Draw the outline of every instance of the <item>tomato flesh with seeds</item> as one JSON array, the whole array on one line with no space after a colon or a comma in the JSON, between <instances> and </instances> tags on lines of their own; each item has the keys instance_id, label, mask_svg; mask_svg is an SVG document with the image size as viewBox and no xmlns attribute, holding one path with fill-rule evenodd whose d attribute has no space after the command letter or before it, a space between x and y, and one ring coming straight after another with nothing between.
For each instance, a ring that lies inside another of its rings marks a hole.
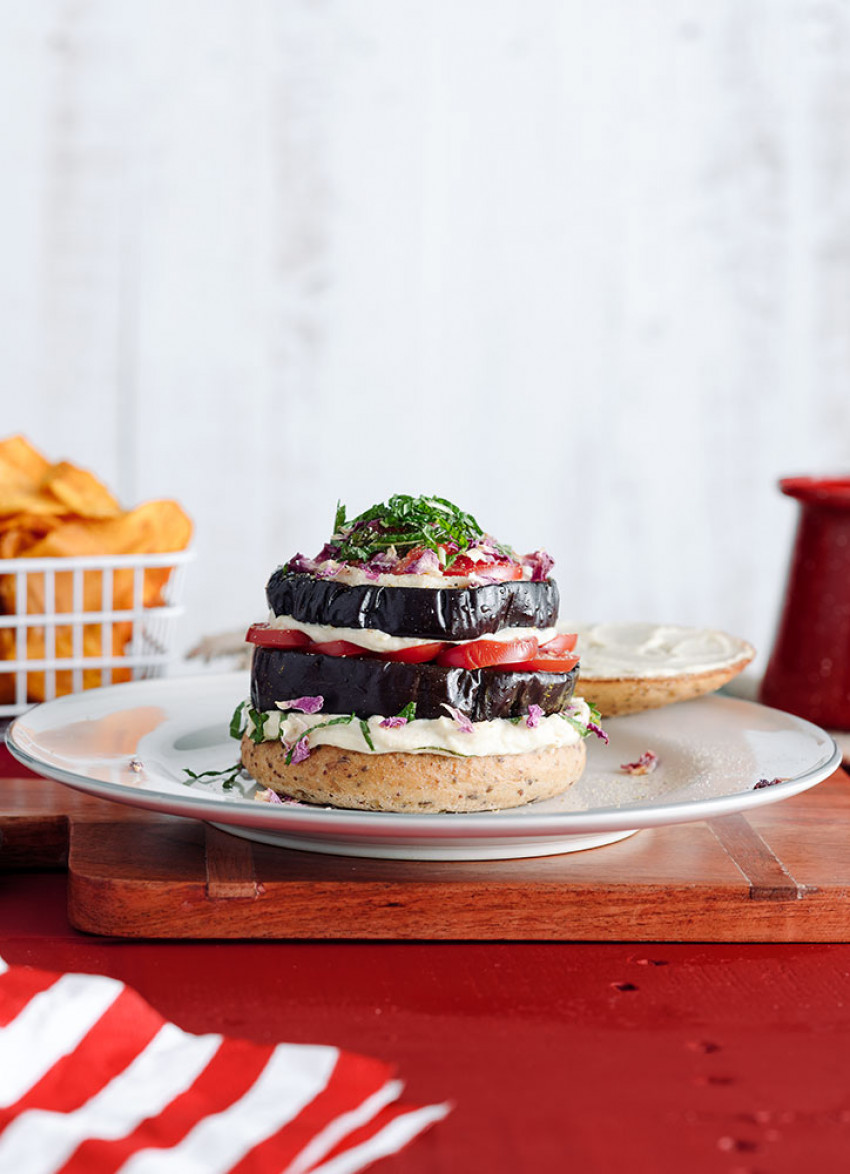
<instances>
[{"instance_id":1,"label":"tomato flesh with seeds","mask_svg":"<svg viewBox=\"0 0 850 1174\"><path fill-rule=\"evenodd\" d=\"M499 641L482 639L449 647L437 656L436 664L446 667L456 667L470 669L490 667L509 667L513 669L533 658L538 652L539 644L537 638L531 637L509 641Z\"/></svg>"},{"instance_id":2,"label":"tomato flesh with seeds","mask_svg":"<svg viewBox=\"0 0 850 1174\"><path fill-rule=\"evenodd\" d=\"M524 577L522 565L508 561L477 561L464 555L460 555L448 566L443 569L443 574L448 577L476 575L491 581L509 581L520 580Z\"/></svg>"}]
</instances>

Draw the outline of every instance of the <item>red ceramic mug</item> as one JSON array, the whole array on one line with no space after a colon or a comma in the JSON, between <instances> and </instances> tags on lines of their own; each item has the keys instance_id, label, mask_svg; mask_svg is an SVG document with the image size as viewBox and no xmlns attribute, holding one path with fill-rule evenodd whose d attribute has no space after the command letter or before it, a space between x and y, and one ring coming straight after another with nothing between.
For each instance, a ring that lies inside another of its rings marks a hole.
<instances>
[{"instance_id":1,"label":"red ceramic mug","mask_svg":"<svg viewBox=\"0 0 850 1174\"><path fill-rule=\"evenodd\" d=\"M764 703L796 714L828 728L850 730L850 476L826 478L798 477L781 479L781 491L799 501L801 509L788 577L783 608L773 648L759 694Z\"/></svg>"}]
</instances>

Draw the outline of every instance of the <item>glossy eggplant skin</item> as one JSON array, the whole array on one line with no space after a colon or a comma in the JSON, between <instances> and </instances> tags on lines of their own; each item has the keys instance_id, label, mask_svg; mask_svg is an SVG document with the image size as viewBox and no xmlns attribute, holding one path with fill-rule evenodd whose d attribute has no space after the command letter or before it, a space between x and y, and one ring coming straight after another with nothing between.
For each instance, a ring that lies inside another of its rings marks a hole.
<instances>
[{"instance_id":1,"label":"glossy eggplant skin","mask_svg":"<svg viewBox=\"0 0 850 1174\"><path fill-rule=\"evenodd\" d=\"M470 640L493 633L504 627L546 628L554 625L558 617L559 593L556 581L510 581L465 588L426 588L367 585L352 586L302 573L289 574L279 567L269 579L266 592L269 606L275 615L286 615L302 622L361 629L377 629L395 636L417 637L423 640Z\"/></svg>"},{"instance_id":2,"label":"glossy eggplant skin","mask_svg":"<svg viewBox=\"0 0 850 1174\"><path fill-rule=\"evenodd\" d=\"M322 712L333 714L355 713L357 717L396 716L410 701L416 702L416 718L447 717L444 703L454 707L473 721L526 716L532 704L540 706L546 715L563 709L573 694L579 666L567 673L515 672L486 669L470 670L440 667L433 663L413 664L352 657L332 657L300 650L255 648L251 674L251 704L256 710L275 711L276 702L310 696L323 696Z\"/></svg>"}]
</instances>

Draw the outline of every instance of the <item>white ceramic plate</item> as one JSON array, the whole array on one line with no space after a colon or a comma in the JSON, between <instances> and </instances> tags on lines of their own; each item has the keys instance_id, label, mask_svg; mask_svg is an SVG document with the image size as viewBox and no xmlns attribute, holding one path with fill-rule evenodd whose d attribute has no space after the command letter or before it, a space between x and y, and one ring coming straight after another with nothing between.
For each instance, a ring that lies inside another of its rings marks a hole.
<instances>
[{"instance_id":1,"label":"white ceramic plate","mask_svg":"<svg viewBox=\"0 0 850 1174\"><path fill-rule=\"evenodd\" d=\"M256 786L248 779L224 789L219 781L187 783L187 769L197 773L228 768L238 759L238 744L227 734L231 712L248 691L247 673L173 678L126 684L70 695L32 709L12 723L6 737L12 753L26 766L90 794L160 812L206 820L235 834L275 845L341 855L437 860L497 859L558 854L614 842L640 829L721 816L790 797L826 778L841 762L834 739L807 721L750 702L716 695L608 721L609 746L592 738L584 777L561 797L506 811L468 814L389 814L295 805L272 805L252 799ZM619 765L634 761L647 749L659 755L659 768L643 777L624 774ZM753 790L761 778L785 780L775 785Z\"/></svg>"}]
</instances>

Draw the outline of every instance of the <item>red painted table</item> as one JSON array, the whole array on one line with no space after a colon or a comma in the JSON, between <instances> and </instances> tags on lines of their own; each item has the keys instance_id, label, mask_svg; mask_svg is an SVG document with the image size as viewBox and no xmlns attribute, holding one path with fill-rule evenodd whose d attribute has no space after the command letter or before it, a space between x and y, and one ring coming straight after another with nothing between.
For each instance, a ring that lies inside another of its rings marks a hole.
<instances>
[{"instance_id":1,"label":"red painted table","mask_svg":"<svg viewBox=\"0 0 850 1174\"><path fill-rule=\"evenodd\" d=\"M320 943L302 942L148 943L91 938L68 927L64 876L60 872L0 875L0 952L9 962L110 974L132 984L161 1012L191 1032L222 1031L256 1040L328 1043L393 1060L406 1080L408 1098L421 1103L452 1099L457 1109L401 1155L375 1167L390 1174L547 1174L551 1171L716 1172L724 1174L828 1174L850 1168L850 945L656 945L572 943Z\"/></svg>"}]
</instances>

